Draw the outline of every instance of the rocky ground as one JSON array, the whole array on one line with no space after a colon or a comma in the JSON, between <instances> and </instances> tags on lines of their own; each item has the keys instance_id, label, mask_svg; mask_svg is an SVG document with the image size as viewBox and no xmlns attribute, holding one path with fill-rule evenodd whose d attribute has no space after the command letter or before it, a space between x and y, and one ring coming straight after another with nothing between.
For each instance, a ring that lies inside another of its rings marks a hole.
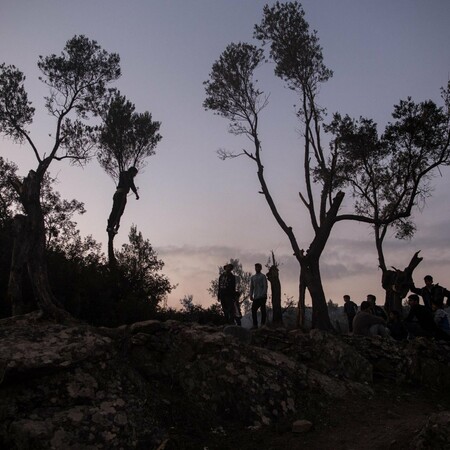
<instances>
[{"instance_id":1,"label":"rocky ground","mask_svg":"<svg viewBox=\"0 0 450 450\"><path fill-rule=\"evenodd\" d=\"M253 332L236 327L223 328L167 322L148 321L116 329L96 329L82 324L56 325L31 315L0 321L0 449L209 449L438 449L450 448L450 400L450 349L445 343L423 340L400 343L391 340L331 335L315 331L306 334L296 330L262 328Z\"/></svg>"}]
</instances>

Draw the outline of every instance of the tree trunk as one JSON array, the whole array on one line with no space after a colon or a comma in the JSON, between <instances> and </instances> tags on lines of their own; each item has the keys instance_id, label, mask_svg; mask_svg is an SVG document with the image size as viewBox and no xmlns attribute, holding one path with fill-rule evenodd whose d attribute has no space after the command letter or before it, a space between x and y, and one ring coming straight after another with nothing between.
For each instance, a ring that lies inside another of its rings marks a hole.
<instances>
[{"instance_id":1,"label":"tree trunk","mask_svg":"<svg viewBox=\"0 0 450 450\"><path fill-rule=\"evenodd\" d=\"M267 274L267 278L271 285L271 290L272 304L273 314L272 321L275 326L282 326L282 319L281 296L281 284L279 278L279 272L278 268L274 265L272 265L269 270Z\"/></svg>"},{"instance_id":2,"label":"tree trunk","mask_svg":"<svg viewBox=\"0 0 450 450\"><path fill-rule=\"evenodd\" d=\"M382 276L382 286L386 292L385 304L384 306L387 311L395 310L401 313L403 308L402 303L403 300L406 296L412 284L413 280L412 275L415 268L419 265L423 258L419 257L418 255L420 251L417 251L413 256L408 266L402 271L393 267L394 270L384 270Z\"/></svg>"},{"instance_id":3,"label":"tree trunk","mask_svg":"<svg viewBox=\"0 0 450 450\"><path fill-rule=\"evenodd\" d=\"M334 331L329 316L325 295L322 284L319 263L319 258L311 258L311 254L303 258L301 262L301 270L300 281L306 285L302 289L307 288L311 296L312 302L312 328L316 328L327 331Z\"/></svg>"},{"instance_id":4,"label":"tree trunk","mask_svg":"<svg viewBox=\"0 0 450 450\"><path fill-rule=\"evenodd\" d=\"M33 309L32 305L25 301L23 294L23 288L24 280L27 275L27 259L30 247L30 233L27 224L27 220L26 216L20 215L16 215L13 222L13 246L7 294L7 301L10 307L12 316L26 314Z\"/></svg>"},{"instance_id":5,"label":"tree trunk","mask_svg":"<svg viewBox=\"0 0 450 450\"><path fill-rule=\"evenodd\" d=\"M117 261L115 256L114 249L113 240L114 242L115 233L109 230L108 235L108 258L110 269L115 269L117 265Z\"/></svg>"},{"instance_id":6,"label":"tree trunk","mask_svg":"<svg viewBox=\"0 0 450 450\"><path fill-rule=\"evenodd\" d=\"M30 171L21 184L17 180L12 184L19 194L27 216L19 216L15 218L19 232L15 237L14 247L15 258L10 277L8 289L8 296L14 303L12 307L13 311L20 308L23 303L21 281L17 277L22 263L26 263L34 295L38 306L46 316L57 321L71 320L71 315L61 307L51 290L48 278L45 249L45 231L44 220L40 200L40 191L43 174L39 177L36 172Z\"/></svg>"},{"instance_id":7,"label":"tree trunk","mask_svg":"<svg viewBox=\"0 0 450 450\"><path fill-rule=\"evenodd\" d=\"M301 329L305 328L305 302L306 288L306 284L302 279L302 272L300 268L299 285L299 302L298 306L297 323L297 327Z\"/></svg>"}]
</instances>

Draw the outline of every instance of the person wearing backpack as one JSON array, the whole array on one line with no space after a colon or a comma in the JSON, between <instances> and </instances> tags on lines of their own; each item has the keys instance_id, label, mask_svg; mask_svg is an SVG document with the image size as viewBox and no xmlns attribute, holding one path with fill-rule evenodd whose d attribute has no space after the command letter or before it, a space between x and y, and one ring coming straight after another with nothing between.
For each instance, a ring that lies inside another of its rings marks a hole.
<instances>
[{"instance_id":1,"label":"person wearing backpack","mask_svg":"<svg viewBox=\"0 0 450 450\"><path fill-rule=\"evenodd\" d=\"M344 312L347 316L348 322L349 333L353 332L353 320L357 313L358 309L357 304L352 301L351 300L349 295L345 295L343 296L344 302Z\"/></svg>"},{"instance_id":2,"label":"person wearing backpack","mask_svg":"<svg viewBox=\"0 0 450 450\"><path fill-rule=\"evenodd\" d=\"M433 277L430 275L426 275L424 278L425 286L421 288L416 288L413 283L412 288L411 286L410 291L421 296L423 300L425 306L430 312L432 309L432 302L443 305L444 303L444 298L447 298L446 307L450 306L450 293L447 289L443 287L438 284L433 284Z\"/></svg>"}]
</instances>

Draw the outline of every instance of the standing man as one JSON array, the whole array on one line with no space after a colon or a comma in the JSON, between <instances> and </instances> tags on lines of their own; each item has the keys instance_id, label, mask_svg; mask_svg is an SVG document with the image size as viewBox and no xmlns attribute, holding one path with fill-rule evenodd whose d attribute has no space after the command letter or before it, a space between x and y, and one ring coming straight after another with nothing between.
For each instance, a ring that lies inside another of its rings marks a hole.
<instances>
[{"instance_id":1,"label":"standing man","mask_svg":"<svg viewBox=\"0 0 450 450\"><path fill-rule=\"evenodd\" d=\"M444 298L447 298L447 306L450 306L450 293L447 289L443 287L438 284L433 284L433 277L430 275L426 275L424 278L425 286L421 288L416 288L413 283L413 286L409 289L413 292L421 296L423 300L425 306L428 310L432 311L432 303L440 304L442 307L444 303Z\"/></svg>"},{"instance_id":2,"label":"standing man","mask_svg":"<svg viewBox=\"0 0 450 450\"><path fill-rule=\"evenodd\" d=\"M252 304L252 313L253 327L254 329L258 328L257 311L261 308L261 326L266 324L266 312L267 290L268 287L267 282L267 278L262 272L261 274L262 266L260 263L255 263L255 269L256 273L251 277L250 288L250 299L253 303Z\"/></svg>"},{"instance_id":3,"label":"standing man","mask_svg":"<svg viewBox=\"0 0 450 450\"><path fill-rule=\"evenodd\" d=\"M234 322L234 306L236 295L236 280L234 275L232 274L233 266L232 264L226 264L223 268L224 270L219 277L218 295L218 299L221 304L225 319L226 323L231 324Z\"/></svg>"},{"instance_id":4,"label":"standing man","mask_svg":"<svg viewBox=\"0 0 450 450\"><path fill-rule=\"evenodd\" d=\"M349 333L353 332L353 320L358 310L357 304L352 301L351 300L349 295L345 295L343 296L344 302L344 312L346 315L348 319L348 325Z\"/></svg>"},{"instance_id":5,"label":"standing man","mask_svg":"<svg viewBox=\"0 0 450 450\"><path fill-rule=\"evenodd\" d=\"M120 220L125 208L127 201L127 196L130 190L131 189L135 195L137 200L139 200L139 196L134 181L134 177L137 175L138 171L135 167L131 167L126 171L120 172L118 185L115 193L113 197L113 206L108 220L107 231L109 233L117 234L120 224Z\"/></svg>"}]
</instances>

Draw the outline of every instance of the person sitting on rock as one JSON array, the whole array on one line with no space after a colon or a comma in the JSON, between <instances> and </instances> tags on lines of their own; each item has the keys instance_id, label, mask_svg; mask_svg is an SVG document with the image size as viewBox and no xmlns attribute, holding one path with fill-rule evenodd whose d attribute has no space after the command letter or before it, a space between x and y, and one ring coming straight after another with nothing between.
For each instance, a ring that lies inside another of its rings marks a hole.
<instances>
[{"instance_id":1,"label":"person sitting on rock","mask_svg":"<svg viewBox=\"0 0 450 450\"><path fill-rule=\"evenodd\" d=\"M443 306L439 301L432 301L431 305L433 313L433 317L435 322L439 329L445 333L450 336L450 323L448 315L446 311L444 311Z\"/></svg>"},{"instance_id":2,"label":"person sitting on rock","mask_svg":"<svg viewBox=\"0 0 450 450\"><path fill-rule=\"evenodd\" d=\"M363 301L360 306L360 311L356 315L353 321L353 335L372 336L381 336L385 337L389 336L389 331L386 325L386 321L382 318L374 315L371 311L371 304L367 301Z\"/></svg>"},{"instance_id":3,"label":"person sitting on rock","mask_svg":"<svg viewBox=\"0 0 450 450\"><path fill-rule=\"evenodd\" d=\"M395 310L389 311L389 318L387 324L387 326L390 332L391 337L398 341L405 340L408 335L408 331L403 321L400 313Z\"/></svg>"},{"instance_id":4,"label":"person sitting on rock","mask_svg":"<svg viewBox=\"0 0 450 450\"><path fill-rule=\"evenodd\" d=\"M371 309L372 314L378 317L380 317L385 320L386 322L388 318L386 313L384 309L376 304L376 296L372 294L368 294L366 300L370 303Z\"/></svg>"},{"instance_id":5,"label":"person sitting on rock","mask_svg":"<svg viewBox=\"0 0 450 450\"><path fill-rule=\"evenodd\" d=\"M448 340L450 336L448 335L437 326L432 313L426 306L419 304L419 296L416 294L412 294L408 296L408 302L410 309L409 313L405 321L405 325L407 326L409 334L409 338L413 338L418 336L429 337L433 337L439 339Z\"/></svg>"},{"instance_id":6,"label":"person sitting on rock","mask_svg":"<svg viewBox=\"0 0 450 450\"><path fill-rule=\"evenodd\" d=\"M115 193L113 197L113 206L108 221L107 232L115 234L117 233L120 225L120 220L125 208L127 201L127 196L130 190L131 189L136 196L136 200L139 200L139 196L134 182L134 178L139 171L134 167L130 167L127 171L120 172L118 185Z\"/></svg>"}]
</instances>

